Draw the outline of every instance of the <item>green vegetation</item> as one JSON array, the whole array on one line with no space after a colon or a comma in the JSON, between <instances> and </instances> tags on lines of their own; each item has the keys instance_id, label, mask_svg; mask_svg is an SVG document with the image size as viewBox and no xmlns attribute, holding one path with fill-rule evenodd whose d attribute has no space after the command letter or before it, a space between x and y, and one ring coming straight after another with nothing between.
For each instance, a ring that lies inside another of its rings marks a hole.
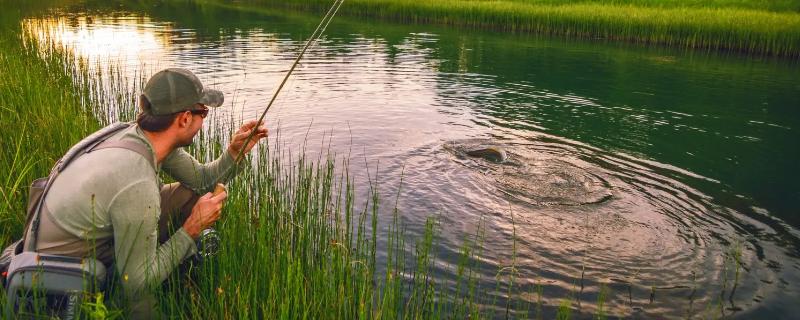
<instances>
[{"instance_id":1,"label":"green vegetation","mask_svg":"<svg viewBox=\"0 0 800 320\"><path fill-rule=\"evenodd\" d=\"M644 7L663 8L690 7L693 8L732 8L762 10L779 12L786 11L800 12L800 2L793 0L577 0L573 1L555 0L506 0L504 1L527 4L558 5L569 3L576 4L580 3L585 4L606 4L623 6L628 5Z\"/></svg>"},{"instance_id":2,"label":"green vegetation","mask_svg":"<svg viewBox=\"0 0 800 320\"><path fill-rule=\"evenodd\" d=\"M86 71L79 70L72 64L64 64L72 58L67 52L39 57L36 43L21 40L19 22L16 17L4 16L0 33L0 117L0 133L3 137L0 152L0 171L3 175L0 187L0 242L9 244L11 237L21 235L28 184L36 178L47 175L52 165L71 145L85 135L99 128L98 122L92 117L82 99L90 96L88 85L73 80L73 74Z\"/></svg>"},{"instance_id":3,"label":"green vegetation","mask_svg":"<svg viewBox=\"0 0 800 320\"><path fill-rule=\"evenodd\" d=\"M433 23L459 26L582 38L616 40L718 50L730 50L752 53L796 57L800 56L800 3L796 1L723 0L710 1L688 0L668 0L664 1L630 0L607 1L589 0L576 2L559 0L525 1L467 1L445 0L420 1L406 0L349 0L339 10L343 14L417 23ZM331 2L326 0L300 1L249 0L254 3L318 11L327 9Z\"/></svg>"},{"instance_id":4,"label":"green vegetation","mask_svg":"<svg viewBox=\"0 0 800 320\"><path fill-rule=\"evenodd\" d=\"M600 289L597 300L597 305L596 320L603 320L607 319L605 307L605 302L609 295L609 288L605 284L601 284Z\"/></svg>"}]
</instances>

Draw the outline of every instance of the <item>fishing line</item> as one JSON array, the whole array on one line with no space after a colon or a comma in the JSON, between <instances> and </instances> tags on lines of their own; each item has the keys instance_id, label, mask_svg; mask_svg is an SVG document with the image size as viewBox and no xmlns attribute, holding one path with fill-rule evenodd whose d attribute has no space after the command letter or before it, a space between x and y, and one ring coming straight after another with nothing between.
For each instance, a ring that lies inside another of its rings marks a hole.
<instances>
[{"instance_id":1,"label":"fishing line","mask_svg":"<svg viewBox=\"0 0 800 320\"><path fill-rule=\"evenodd\" d=\"M308 40L303 48L294 61L291 67L283 79L256 123L256 127L253 128L238 153L236 162L240 161L244 152L244 151L254 135L258 126L263 122L267 112L273 104L281 90L296 67L304 54L312 44L317 42L336 14L344 1L345 0L336 0L329 10L327 12Z\"/></svg>"}]
</instances>

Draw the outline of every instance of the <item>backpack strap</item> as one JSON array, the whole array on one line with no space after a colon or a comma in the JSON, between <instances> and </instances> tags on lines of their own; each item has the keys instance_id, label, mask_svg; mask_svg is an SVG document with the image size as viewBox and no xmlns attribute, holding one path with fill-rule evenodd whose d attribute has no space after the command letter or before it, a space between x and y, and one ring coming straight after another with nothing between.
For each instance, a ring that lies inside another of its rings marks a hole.
<instances>
[{"instance_id":1,"label":"backpack strap","mask_svg":"<svg viewBox=\"0 0 800 320\"><path fill-rule=\"evenodd\" d=\"M100 143L104 141L116 133L131 126L133 123L122 122L118 122L107 126L95 132L84 138L70 148L54 166L53 171L63 171L65 167L69 165L73 160L92 149Z\"/></svg>"},{"instance_id":2,"label":"backpack strap","mask_svg":"<svg viewBox=\"0 0 800 320\"><path fill-rule=\"evenodd\" d=\"M106 140L87 151L87 153L98 150L112 148L117 148L126 149L137 153L143 157L151 166L155 171L156 167L154 162L154 158L152 153L144 144L129 140L120 140L110 141Z\"/></svg>"}]
</instances>

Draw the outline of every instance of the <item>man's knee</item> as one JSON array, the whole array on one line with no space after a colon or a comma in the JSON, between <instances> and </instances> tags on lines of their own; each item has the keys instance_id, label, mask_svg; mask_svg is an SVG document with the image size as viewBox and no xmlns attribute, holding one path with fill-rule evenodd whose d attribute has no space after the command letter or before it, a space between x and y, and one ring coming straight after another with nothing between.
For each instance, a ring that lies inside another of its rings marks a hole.
<instances>
[{"instance_id":1,"label":"man's knee","mask_svg":"<svg viewBox=\"0 0 800 320\"><path fill-rule=\"evenodd\" d=\"M159 220L159 241L163 243L171 236L174 231L181 227L191 213L191 211L200 196L188 188L179 183L172 183L163 186L160 193L161 199L161 216Z\"/></svg>"}]
</instances>

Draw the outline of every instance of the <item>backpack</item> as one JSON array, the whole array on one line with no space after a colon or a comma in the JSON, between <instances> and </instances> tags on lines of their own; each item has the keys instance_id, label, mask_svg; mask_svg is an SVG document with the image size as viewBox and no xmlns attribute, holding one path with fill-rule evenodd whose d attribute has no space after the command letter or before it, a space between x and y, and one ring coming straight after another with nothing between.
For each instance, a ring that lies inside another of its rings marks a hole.
<instances>
[{"instance_id":1,"label":"backpack","mask_svg":"<svg viewBox=\"0 0 800 320\"><path fill-rule=\"evenodd\" d=\"M9 319L13 313L20 315L43 312L35 309L37 305L46 305L46 313L56 315L63 319L73 319L85 293L91 294L105 289L106 267L99 261L91 257L73 257L39 253L35 252L41 209L46 195L57 176L74 160L86 153L107 148L121 148L133 151L143 156L155 167L150 151L144 145L130 141L107 141L107 139L120 131L130 127L133 123L114 123L99 130L83 139L72 147L68 151L55 165L47 177L37 179L31 184L27 206L27 215L25 232L22 238L3 250L0 260L1 281L7 292ZM28 234L31 240L27 244Z\"/></svg>"}]
</instances>

